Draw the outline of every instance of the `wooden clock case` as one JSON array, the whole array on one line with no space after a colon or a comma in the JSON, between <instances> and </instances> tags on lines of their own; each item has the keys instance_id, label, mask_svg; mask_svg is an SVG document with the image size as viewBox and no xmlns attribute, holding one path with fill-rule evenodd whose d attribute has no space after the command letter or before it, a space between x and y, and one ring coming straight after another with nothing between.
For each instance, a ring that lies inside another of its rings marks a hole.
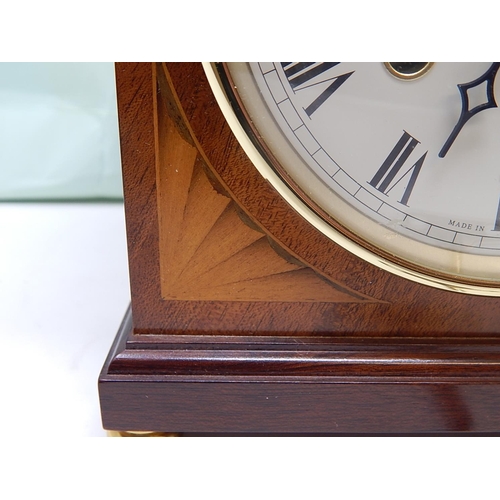
<instances>
[{"instance_id":1,"label":"wooden clock case","mask_svg":"<svg viewBox=\"0 0 500 500\"><path fill-rule=\"evenodd\" d=\"M132 302L100 375L99 388L103 425L109 430L202 433L442 434L500 434L500 298L472 296L431 288L385 272L340 248L299 216L256 171L230 130L214 98L200 63L116 64L116 68Z\"/></svg>"}]
</instances>

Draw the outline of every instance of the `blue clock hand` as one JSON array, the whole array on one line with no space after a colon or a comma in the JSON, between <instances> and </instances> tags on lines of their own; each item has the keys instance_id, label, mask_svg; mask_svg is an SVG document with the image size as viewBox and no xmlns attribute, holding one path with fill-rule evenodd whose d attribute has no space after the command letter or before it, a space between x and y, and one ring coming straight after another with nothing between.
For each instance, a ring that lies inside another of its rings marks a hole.
<instances>
[{"instance_id":1,"label":"blue clock hand","mask_svg":"<svg viewBox=\"0 0 500 500\"><path fill-rule=\"evenodd\" d=\"M457 85L461 96L462 104L461 114L457 123L438 155L442 159L446 154L464 126L470 118L481 111L491 108L497 107L494 95L494 83L497 72L500 66L500 63L494 62L490 67L482 76L471 82ZM468 90L481 84L486 82L486 102L469 109L469 103Z\"/></svg>"}]
</instances>

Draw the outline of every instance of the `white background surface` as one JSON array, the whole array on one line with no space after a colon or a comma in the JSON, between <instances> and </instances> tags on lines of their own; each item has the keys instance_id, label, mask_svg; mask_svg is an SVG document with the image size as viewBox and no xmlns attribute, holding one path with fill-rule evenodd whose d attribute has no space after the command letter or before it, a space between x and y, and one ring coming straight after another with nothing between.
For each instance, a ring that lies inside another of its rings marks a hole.
<instances>
[{"instance_id":1,"label":"white background surface","mask_svg":"<svg viewBox=\"0 0 500 500\"><path fill-rule=\"evenodd\" d=\"M0 343L2 355L0 374L3 408L0 412L0 428L19 435L32 432L48 435L85 436L105 436L101 424L97 388L98 376L129 302L129 290L123 205L119 203L0 203Z\"/></svg>"},{"instance_id":2,"label":"white background surface","mask_svg":"<svg viewBox=\"0 0 500 500\"><path fill-rule=\"evenodd\" d=\"M35 428L54 435L89 436L106 435L101 426L97 392L97 377L129 301L129 292L123 207L122 203L13 203L8 200L49 200L121 199L122 190L114 63L23 63L0 63L0 201L0 286L0 344L3 355L0 365L1 393L6 406L0 413L0 426L16 433Z\"/></svg>"}]
</instances>

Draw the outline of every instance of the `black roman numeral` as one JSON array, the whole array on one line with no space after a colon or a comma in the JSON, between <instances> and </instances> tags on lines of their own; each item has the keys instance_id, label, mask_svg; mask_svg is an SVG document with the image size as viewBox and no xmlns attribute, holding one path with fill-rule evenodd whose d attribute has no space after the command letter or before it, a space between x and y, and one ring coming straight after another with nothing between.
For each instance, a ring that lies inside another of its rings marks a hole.
<instances>
[{"instance_id":1,"label":"black roman numeral","mask_svg":"<svg viewBox=\"0 0 500 500\"><path fill-rule=\"evenodd\" d=\"M338 76L334 76L318 81L312 82L314 78L326 72L340 63L336 62L324 62L320 63L312 62L299 62L295 63L283 62L281 64L292 89L294 92L306 88L326 82L332 82L316 99L304 109L309 118L354 72L350 72Z\"/></svg>"},{"instance_id":2,"label":"black roman numeral","mask_svg":"<svg viewBox=\"0 0 500 500\"><path fill-rule=\"evenodd\" d=\"M427 152L424 153L411 167L404 171L399 175L409 157L419 142L404 130L401 137L388 156L369 183L371 185L382 193L387 195L394 187L410 174L408 183L404 190L400 203L408 206L408 202L425 159Z\"/></svg>"},{"instance_id":3,"label":"black roman numeral","mask_svg":"<svg viewBox=\"0 0 500 500\"><path fill-rule=\"evenodd\" d=\"M496 218L495 225L493 230L496 231L500 231L500 200L498 206Z\"/></svg>"}]
</instances>

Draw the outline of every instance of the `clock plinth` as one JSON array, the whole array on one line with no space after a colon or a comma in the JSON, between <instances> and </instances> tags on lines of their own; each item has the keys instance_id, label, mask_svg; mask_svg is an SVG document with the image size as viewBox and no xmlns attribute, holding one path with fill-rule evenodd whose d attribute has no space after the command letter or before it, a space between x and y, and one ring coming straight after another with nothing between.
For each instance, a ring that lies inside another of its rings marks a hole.
<instances>
[{"instance_id":1,"label":"clock plinth","mask_svg":"<svg viewBox=\"0 0 500 500\"><path fill-rule=\"evenodd\" d=\"M194 433L283 433L360 434L500 433L500 309L496 298L467 296L429 288L388 274L339 248L304 222L253 169L222 118L199 64L117 64L117 80L131 282L132 303L100 375L99 388L104 428L113 430Z\"/></svg>"}]
</instances>

